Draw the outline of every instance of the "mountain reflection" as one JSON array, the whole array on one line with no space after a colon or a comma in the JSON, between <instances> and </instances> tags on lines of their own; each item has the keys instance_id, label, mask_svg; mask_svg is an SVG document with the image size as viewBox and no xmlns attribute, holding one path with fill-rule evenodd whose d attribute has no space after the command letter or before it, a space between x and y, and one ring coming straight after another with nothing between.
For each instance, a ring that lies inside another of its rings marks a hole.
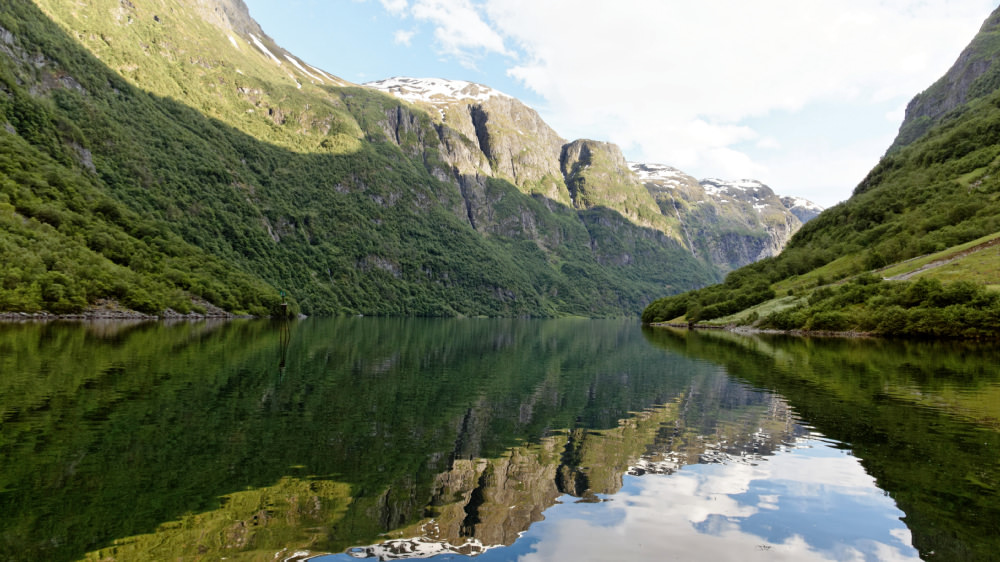
<instances>
[{"instance_id":1,"label":"mountain reflection","mask_svg":"<svg viewBox=\"0 0 1000 562\"><path fill-rule=\"evenodd\" d=\"M912 557L911 538L923 553L980 555L995 543L997 465L995 352L973 347L956 351L918 345L792 341L642 330L630 321L588 321L333 319L292 323L290 335L268 322L149 324L112 327L54 324L0 326L0 558L12 560L312 559L415 558L446 554L498 559L649 558L710 552L719 559L782 555L789 558ZM942 496L968 512L964 515L934 499Z\"/></svg>"},{"instance_id":2,"label":"mountain reflection","mask_svg":"<svg viewBox=\"0 0 1000 562\"><path fill-rule=\"evenodd\" d=\"M350 557L386 560L427 557L448 552L467 555L477 555L495 547L512 545L535 523L542 520L544 512L561 501L600 502L622 490L624 475L671 474L689 464L740 463L753 466L780 450L785 450L810 431L799 424L782 398L752 389L715 371L691 378L685 388L668 403L652 407L619 420L616 427L605 429L578 428L560 431L541 439L538 444L513 447L499 458L456 459L450 470L436 475L431 499L424 513L429 516L416 524L390 533L391 540L347 550Z\"/></svg>"}]
</instances>

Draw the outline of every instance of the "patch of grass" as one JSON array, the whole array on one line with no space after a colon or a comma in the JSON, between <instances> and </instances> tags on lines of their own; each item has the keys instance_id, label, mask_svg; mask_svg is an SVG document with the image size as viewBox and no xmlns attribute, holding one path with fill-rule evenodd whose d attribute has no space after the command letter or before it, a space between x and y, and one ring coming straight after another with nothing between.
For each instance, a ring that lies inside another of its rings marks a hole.
<instances>
[{"instance_id":1,"label":"patch of grass","mask_svg":"<svg viewBox=\"0 0 1000 562\"><path fill-rule=\"evenodd\" d=\"M860 255L848 255L837 259L823 266L803 274L776 282L772 285L777 295L785 295L790 290L799 292L827 284L857 274L863 270L862 261Z\"/></svg>"},{"instance_id":2,"label":"patch of grass","mask_svg":"<svg viewBox=\"0 0 1000 562\"><path fill-rule=\"evenodd\" d=\"M1000 238L1000 231L948 249L905 261L891 266L879 272L884 277L888 278L912 272L930 263L940 260L947 259L956 254L975 247L981 244ZM965 261L971 255L961 259L958 261Z\"/></svg>"},{"instance_id":3,"label":"patch of grass","mask_svg":"<svg viewBox=\"0 0 1000 562\"><path fill-rule=\"evenodd\" d=\"M963 280L994 287L1000 286L989 284L1000 280L1000 246L993 246L957 259L950 263L921 273L917 276L937 279L943 282L950 282Z\"/></svg>"},{"instance_id":4,"label":"patch of grass","mask_svg":"<svg viewBox=\"0 0 1000 562\"><path fill-rule=\"evenodd\" d=\"M784 296L764 302L741 312L714 320L704 324L725 326L730 325L747 325L752 324L755 318L763 318L771 314L786 310L807 302L806 297L796 296Z\"/></svg>"}]
</instances>

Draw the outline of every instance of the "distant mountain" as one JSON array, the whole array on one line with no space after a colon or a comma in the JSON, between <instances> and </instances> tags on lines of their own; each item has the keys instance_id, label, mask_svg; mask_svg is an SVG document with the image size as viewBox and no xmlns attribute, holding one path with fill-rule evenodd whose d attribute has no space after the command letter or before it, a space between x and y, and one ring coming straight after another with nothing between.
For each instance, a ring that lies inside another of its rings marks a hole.
<instances>
[{"instance_id":1,"label":"distant mountain","mask_svg":"<svg viewBox=\"0 0 1000 562\"><path fill-rule=\"evenodd\" d=\"M358 86L313 66L277 45L252 18L241 0L179 0L170 6L145 0L96 0L80 5L51 0L12 0L0 14L0 258L6 266L0 286L0 311L77 313L98 308L174 315L223 311L261 315L279 312L284 292L292 310L315 314L483 315L488 316L635 315L657 295L708 285L737 264L765 255L741 238L776 251L781 245L761 229L727 233L721 260L688 242L678 217L630 170L618 146L589 140L565 141L522 102L482 85L456 81L399 78Z\"/></svg>"},{"instance_id":2,"label":"distant mountain","mask_svg":"<svg viewBox=\"0 0 1000 562\"><path fill-rule=\"evenodd\" d=\"M501 177L518 185L525 193L541 195L580 210L603 208L614 210L637 225L657 230L682 244L691 254L721 273L779 253L792 233L801 225L800 215L811 219L821 208L803 199L795 211L783 205L766 185L755 183L756 192L743 193L741 184L706 179L709 191L678 189L679 185L699 182L675 169L657 164L626 163L620 148L609 143L583 139L567 143L540 119L537 113L513 97L483 85L463 81L399 77L363 84L427 109L434 119L463 133L468 138L478 140L479 152L451 156L460 183L467 188L472 175ZM694 209L692 203L705 199L711 204ZM475 158L484 156L490 167ZM627 260L625 255L608 259ZM730 190L730 199L720 196Z\"/></svg>"},{"instance_id":3,"label":"distant mountain","mask_svg":"<svg viewBox=\"0 0 1000 562\"><path fill-rule=\"evenodd\" d=\"M910 103L906 119L892 148L858 185L850 199L814 217L791 238L781 255L733 271L722 284L658 300L644 310L645 321L710 321L767 328L866 332L927 337L1000 337L1000 295L996 273L1000 260L995 250L1000 241L1000 77L1000 41L1000 12L999 8L988 17L981 30L948 73Z\"/></svg>"},{"instance_id":4,"label":"distant mountain","mask_svg":"<svg viewBox=\"0 0 1000 562\"><path fill-rule=\"evenodd\" d=\"M756 180L727 181L718 179L699 180L673 167L658 164L630 163L630 167L654 197L664 215L676 217L687 247L704 259L727 271L779 254L793 233L822 210L819 206L800 198L780 198L767 186Z\"/></svg>"},{"instance_id":5,"label":"distant mountain","mask_svg":"<svg viewBox=\"0 0 1000 562\"><path fill-rule=\"evenodd\" d=\"M792 196L785 196L780 198L783 205L804 224L808 222L820 214L824 208L806 199Z\"/></svg>"}]
</instances>

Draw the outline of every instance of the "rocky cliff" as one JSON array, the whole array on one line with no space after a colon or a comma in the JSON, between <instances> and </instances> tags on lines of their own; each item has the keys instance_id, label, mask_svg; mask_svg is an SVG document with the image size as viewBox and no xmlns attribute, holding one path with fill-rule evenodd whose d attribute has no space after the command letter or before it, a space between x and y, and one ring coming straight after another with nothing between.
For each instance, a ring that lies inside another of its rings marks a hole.
<instances>
[{"instance_id":1,"label":"rocky cliff","mask_svg":"<svg viewBox=\"0 0 1000 562\"><path fill-rule=\"evenodd\" d=\"M972 100L988 95L1000 86L1000 65L996 64L1000 41L1000 8L997 8L984 22L980 30L946 74L924 91L913 98L907 106L904 119L897 137L886 153L892 153L920 138L936 124L942 121L948 113Z\"/></svg>"},{"instance_id":2,"label":"rocky cliff","mask_svg":"<svg viewBox=\"0 0 1000 562\"><path fill-rule=\"evenodd\" d=\"M441 79L394 78L365 84L413 104L414 111L423 110L434 120L444 166L434 170L435 175L453 182L462 190L468 222L479 231L534 238L547 248L560 243L558 239L539 239L537 226L539 218L523 210L498 222L496 210L497 194L490 194L489 178L509 180L524 193L542 197L544 201L592 212L582 217L592 235L592 245L602 263L631 264L636 257L625 251L607 251L608 245L595 231L594 225L622 232L619 223L607 210L648 231L638 237L658 243L680 244L691 254L721 273L779 253L792 233L822 209L799 197L779 199L769 187L754 181L728 182L707 179L703 184L676 169L654 164L628 163L618 145L587 139L564 142L535 112L516 99L481 84ZM410 135L415 116L403 121L396 116L405 109L396 108L382 123L388 137L398 142Z\"/></svg>"},{"instance_id":3,"label":"rocky cliff","mask_svg":"<svg viewBox=\"0 0 1000 562\"><path fill-rule=\"evenodd\" d=\"M653 196L665 216L673 216L679 225L683 241L693 254L726 271L778 254L790 238L803 224L800 216L810 219L818 213L820 208L807 200L796 198L780 198L767 186L756 180L727 181L716 179L698 180L672 167L655 164L631 163L631 168Z\"/></svg>"},{"instance_id":4,"label":"rocky cliff","mask_svg":"<svg viewBox=\"0 0 1000 562\"><path fill-rule=\"evenodd\" d=\"M458 180L464 183L473 178L487 176L506 179L527 193L541 195L558 203L569 205L571 201L559 168L560 152L566 141L547 125L535 111L514 98L487 86L458 80L404 78L398 77L364 84L368 87L389 93L427 111L436 124L438 133L445 145L444 157Z\"/></svg>"}]
</instances>

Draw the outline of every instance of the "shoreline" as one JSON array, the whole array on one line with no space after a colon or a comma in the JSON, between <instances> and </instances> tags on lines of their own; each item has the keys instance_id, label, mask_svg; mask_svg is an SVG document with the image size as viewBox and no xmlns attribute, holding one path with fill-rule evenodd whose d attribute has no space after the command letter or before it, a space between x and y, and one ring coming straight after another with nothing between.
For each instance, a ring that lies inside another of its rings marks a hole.
<instances>
[{"instance_id":1,"label":"shoreline","mask_svg":"<svg viewBox=\"0 0 1000 562\"><path fill-rule=\"evenodd\" d=\"M238 315L227 313L211 313L203 314L195 313L183 314L175 313L171 314L167 313L156 315L151 315L133 311L85 311L80 313L68 314L56 314L48 312L27 313L23 312L0 312L0 322L37 322L60 321L104 321L108 320L125 321L164 321L168 320L253 319L258 317L247 315Z\"/></svg>"},{"instance_id":2,"label":"shoreline","mask_svg":"<svg viewBox=\"0 0 1000 562\"><path fill-rule=\"evenodd\" d=\"M870 332L848 331L826 331L792 330L762 329L747 326L729 325L715 325L693 324L670 322L649 323L649 327L694 330L708 330L725 331L742 334L749 334L786 335L802 337L827 337L850 338L886 338L891 336L878 335Z\"/></svg>"},{"instance_id":3,"label":"shoreline","mask_svg":"<svg viewBox=\"0 0 1000 562\"><path fill-rule=\"evenodd\" d=\"M122 306L118 301L111 299L100 299L79 313L59 314L47 311L29 312L0 312L0 322L37 321L85 321L108 320L152 321L173 320L234 319L250 319L255 317L251 315L241 315L233 314L206 301L199 299L192 302L203 308L204 312L191 312L183 314L169 308L157 314L147 314Z\"/></svg>"}]
</instances>

